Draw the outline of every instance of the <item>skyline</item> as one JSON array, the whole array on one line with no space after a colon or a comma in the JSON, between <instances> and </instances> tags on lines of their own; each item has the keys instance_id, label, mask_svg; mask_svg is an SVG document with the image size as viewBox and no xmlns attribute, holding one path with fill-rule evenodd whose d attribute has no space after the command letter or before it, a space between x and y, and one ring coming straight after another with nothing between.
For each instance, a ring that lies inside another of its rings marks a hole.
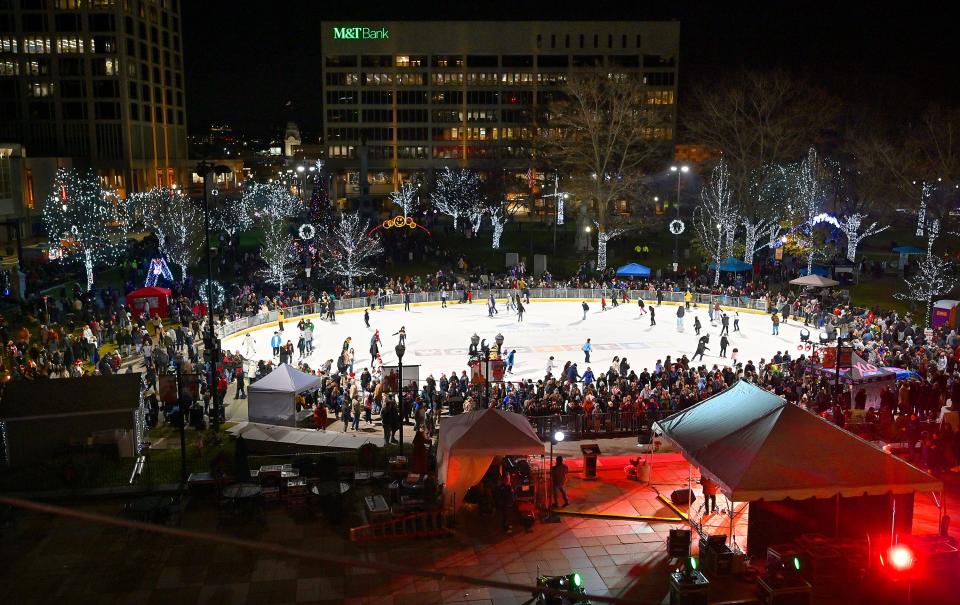
<instances>
[{"instance_id":1,"label":"skyline","mask_svg":"<svg viewBox=\"0 0 960 605\"><path fill-rule=\"evenodd\" d=\"M680 106L682 111L692 84L744 69L782 69L809 78L848 102L880 115L895 116L914 110L920 112L930 103L957 104L959 86L955 80L941 76L950 72L950 54L947 20L928 22L932 15L900 15L892 9L863 10L858 6L829 7L831 19L824 17L824 6L806 4L806 10L783 4L719 6L715 4L683 3L670 7L612 6L606 2L544 14L543 3L531 2L517 9L504 2L489 2L480 7L462 6L440 10L441 3L421 2L398 9L381 7L327 7L313 18L308 1L285 1L286 12L228 11L226 1L183 4L187 112L189 132L201 132L214 122L231 124L235 129L260 137L280 130L287 121L295 121L310 136L318 133L321 100L319 22L334 20L491 20L489 14L501 15L504 20L679 20L681 24L680 71ZM240 81L254 83L261 94L223 100L220 90L235 90ZM204 61L204 57L224 57L217 61ZM277 66L278 54L288 64ZM250 43L256 35L262 41Z\"/></svg>"}]
</instances>

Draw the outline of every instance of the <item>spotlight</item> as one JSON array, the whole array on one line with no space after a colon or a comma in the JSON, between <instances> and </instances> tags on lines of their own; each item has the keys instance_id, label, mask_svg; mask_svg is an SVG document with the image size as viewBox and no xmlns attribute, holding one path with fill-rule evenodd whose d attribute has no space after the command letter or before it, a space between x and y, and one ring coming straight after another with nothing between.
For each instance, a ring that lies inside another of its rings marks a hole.
<instances>
[{"instance_id":1,"label":"spotlight","mask_svg":"<svg viewBox=\"0 0 960 605\"><path fill-rule=\"evenodd\" d=\"M898 572L906 572L913 568L915 561L913 552L909 547L903 544L898 544L888 549L887 554L886 561L890 568Z\"/></svg>"},{"instance_id":2,"label":"spotlight","mask_svg":"<svg viewBox=\"0 0 960 605\"><path fill-rule=\"evenodd\" d=\"M800 338L801 342L809 342L810 338L810 333L808 329L804 328L803 327L800 331Z\"/></svg>"},{"instance_id":3,"label":"spotlight","mask_svg":"<svg viewBox=\"0 0 960 605\"><path fill-rule=\"evenodd\" d=\"M559 443L560 442L564 441L565 437L565 434L561 431L559 430L554 433L553 437L554 441Z\"/></svg>"}]
</instances>

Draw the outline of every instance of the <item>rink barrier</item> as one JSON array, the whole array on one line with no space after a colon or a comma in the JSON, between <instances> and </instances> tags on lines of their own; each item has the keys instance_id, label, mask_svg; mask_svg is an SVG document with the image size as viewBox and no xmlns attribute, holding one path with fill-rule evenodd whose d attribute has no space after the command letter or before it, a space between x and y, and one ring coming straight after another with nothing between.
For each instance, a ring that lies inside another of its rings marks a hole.
<instances>
[{"instance_id":1,"label":"rink barrier","mask_svg":"<svg viewBox=\"0 0 960 605\"><path fill-rule=\"evenodd\" d=\"M612 306L610 295L616 293L621 300L623 291L618 289L536 288L530 288L529 299L544 302L586 301L597 305L602 297L607 297L608 306ZM719 303L724 310L754 313L767 313L766 300L697 293L692 296L691 305L702 306ZM217 330L221 339L239 335L245 332L278 323L278 311L268 311L222 324ZM295 323L301 319L320 317L321 304L316 303L287 307L284 311L284 323ZM371 303L377 303L379 297L371 296L369 304L367 297L339 299L335 301L336 313L361 311L371 307ZM499 301L522 291L511 289L480 289L473 289L473 304L485 305L491 293ZM410 306L435 305L441 302L439 292L410 293ZM646 302L656 303L657 296L655 291L641 290L628 290L629 302L620 304L635 305L640 297ZM685 292L662 292L662 302L672 305L685 303ZM402 307L404 303L404 294L386 295L384 307ZM447 305L460 305L463 290L451 290Z\"/></svg>"}]
</instances>

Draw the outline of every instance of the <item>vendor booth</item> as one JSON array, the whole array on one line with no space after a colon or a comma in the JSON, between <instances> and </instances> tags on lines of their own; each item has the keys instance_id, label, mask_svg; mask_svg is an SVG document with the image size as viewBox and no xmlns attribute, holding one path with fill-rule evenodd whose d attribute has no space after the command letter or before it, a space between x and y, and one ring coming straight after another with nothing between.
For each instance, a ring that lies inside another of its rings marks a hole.
<instances>
[{"instance_id":1,"label":"vendor booth","mask_svg":"<svg viewBox=\"0 0 960 605\"><path fill-rule=\"evenodd\" d=\"M615 274L619 277L628 277L632 278L639 277L649 277L651 274L651 270L649 267L636 263L629 263L618 268Z\"/></svg>"},{"instance_id":2,"label":"vendor booth","mask_svg":"<svg viewBox=\"0 0 960 605\"><path fill-rule=\"evenodd\" d=\"M946 330L952 330L958 328L960 317L960 301L954 300L939 300L934 303L931 320L931 327L935 329L943 327Z\"/></svg>"},{"instance_id":3,"label":"vendor booth","mask_svg":"<svg viewBox=\"0 0 960 605\"><path fill-rule=\"evenodd\" d=\"M942 482L831 423L748 382L740 381L730 388L686 410L658 422L657 427L703 475L716 483L729 502L749 503L747 551L753 556L762 556L769 545L781 544L811 533L863 539L867 535L888 535L892 527L903 536L911 533L914 492L942 491Z\"/></svg>"},{"instance_id":4,"label":"vendor booth","mask_svg":"<svg viewBox=\"0 0 960 605\"><path fill-rule=\"evenodd\" d=\"M154 286L138 289L126 295L126 304L130 309L134 319L143 314L146 309L147 305L149 305L150 316L158 315L161 317L168 317L168 306L171 295L171 290Z\"/></svg>"},{"instance_id":5,"label":"vendor booth","mask_svg":"<svg viewBox=\"0 0 960 605\"><path fill-rule=\"evenodd\" d=\"M440 425L440 433L437 453L438 483L444 484L444 503L456 511L468 489L479 482L484 476L495 457L513 455L543 455L544 446L525 415L489 408L484 410L465 413L445 420Z\"/></svg>"},{"instance_id":6,"label":"vendor booth","mask_svg":"<svg viewBox=\"0 0 960 605\"><path fill-rule=\"evenodd\" d=\"M295 400L297 394L319 388L323 383L320 377L302 372L286 364L282 364L265 377L253 383L247 388L248 396L248 418L250 422L287 426L296 426L298 419ZM303 417L308 416L312 411L306 410L299 413Z\"/></svg>"},{"instance_id":7,"label":"vendor booth","mask_svg":"<svg viewBox=\"0 0 960 605\"><path fill-rule=\"evenodd\" d=\"M880 396L886 387L895 387L898 379L896 368L889 368L873 365L863 359L854 352L851 356L849 367L840 366L840 384L849 385L851 393L851 401L856 402L859 391L864 391L866 398L864 408L880 408ZM832 382L836 381L837 369L826 364L819 369L818 373L827 377Z\"/></svg>"}]
</instances>

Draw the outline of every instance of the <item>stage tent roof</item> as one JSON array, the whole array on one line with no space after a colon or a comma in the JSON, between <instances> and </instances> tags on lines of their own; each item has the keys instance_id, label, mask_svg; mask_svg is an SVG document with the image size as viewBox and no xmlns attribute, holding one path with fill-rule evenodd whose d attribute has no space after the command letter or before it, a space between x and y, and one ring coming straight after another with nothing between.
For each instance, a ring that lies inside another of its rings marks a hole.
<instances>
[{"instance_id":1,"label":"stage tent roof","mask_svg":"<svg viewBox=\"0 0 960 605\"><path fill-rule=\"evenodd\" d=\"M769 500L844 497L941 490L942 482L833 424L746 381L740 381L732 387L683 411L658 422L659 430L680 449L687 459L720 485L723 492L732 500L738 502Z\"/></svg>"}]
</instances>

